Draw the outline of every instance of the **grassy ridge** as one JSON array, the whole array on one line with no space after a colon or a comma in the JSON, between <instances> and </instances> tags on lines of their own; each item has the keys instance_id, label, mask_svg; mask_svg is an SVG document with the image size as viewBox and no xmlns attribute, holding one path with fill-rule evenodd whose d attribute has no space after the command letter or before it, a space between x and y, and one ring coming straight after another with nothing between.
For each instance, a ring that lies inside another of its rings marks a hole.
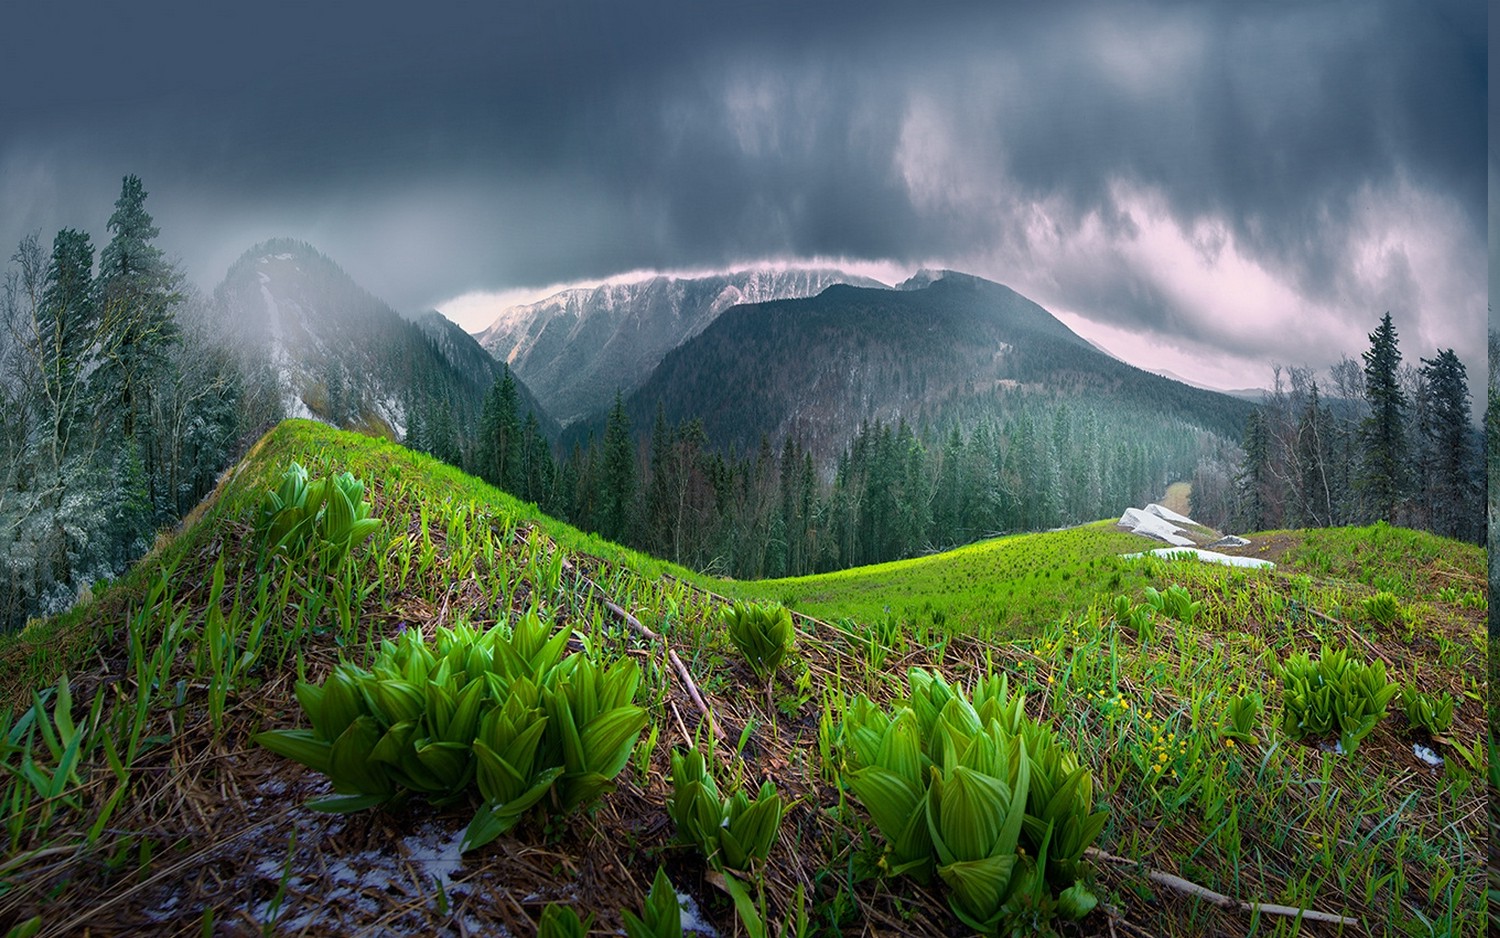
<instances>
[{"instance_id":1,"label":"grassy ridge","mask_svg":"<svg viewBox=\"0 0 1500 938\"><path fill-rule=\"evenodd\" d=\"M693 852L674 845L665 809L671 747L689 744L700 717L663 657L669 645L692 673L725 733L719 768L753 785L771 778L794 802L773 851L765 892L770 919L784 921L800 885L812 901L814 933L956 934L959 930L938 892L880 876L881 840L838 782L844 761L836 727L856 693L887 702L903 692L908 667L931 667L962 683L1001 670L1090 767L1110 818L1097 846L1128 862L1096 861L1097 891L1106 905L1068 934L1337 934L1332 926L1219 908L1148 878L1148 868L1174 874L1236 899L1287 904L1359 919L1356 934L1478 934L1484 927L1484 879L1474 861L1484 834L1484 555L1443 539L1385 528L1256 534L1253 550L1283 563L1270 573L1115 555L1150 545L1105 525L1003 539L932 557L799 580L747 583L709 580L575 531L456 471L392 445L293 421L272 432L182 532L88 606L0 641L1 707L19 715L68 672L77 724L86 728L71 780L39 742L29 757L59 782L56 796L29 796L18 748L5 749L8 859L0 869L0 930L38 915L44 931L285 931L363 928L395 933L530 932L545 902L564 898L600 915L595 928L618 928L620 909L638 909L658 862L722 932L733 930L736 912ZM460 621L484 628L532 609L585 645L638 659L652 727L596 814L563 828L528 823L475 855L449 856L473 806L439 810L414 799L399 808L331 818L302 804L326 789L320 776L248 744L255 731L299 725L294 678L320 678L340 659L365 661L381 637ZM1389 663L1396 679L1460 700L1454 728L1429 744L1447 759L1437 771L1416 760L1404 717L1390 715L1353 755L1337 755L1282 733L1278 662L1328 642ZM365 480L385 530L343 577L257 576L249 520L255 503L292 459L320 474L345 468ZM790 601L801 615L795 660L767 687L740 658L717 622L726 596ZM1189 619L1158 619L1148 634L1116 619L1114 599L1181 584L1201 606ZM1224 735L1228 698L1257 689L1267 700L1251 744ZM605 601L630 612L667 642L650 644L623 629ZM1384 623L1366 614L1366 602L1380 590L1398 597L1398 615Z\"/></svg>"}]
</instances>

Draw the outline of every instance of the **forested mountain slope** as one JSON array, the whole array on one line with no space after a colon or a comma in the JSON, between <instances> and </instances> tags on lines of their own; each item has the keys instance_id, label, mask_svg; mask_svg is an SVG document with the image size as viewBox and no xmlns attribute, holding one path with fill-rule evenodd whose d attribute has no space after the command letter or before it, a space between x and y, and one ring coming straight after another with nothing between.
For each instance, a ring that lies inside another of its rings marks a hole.
<instances>
[{"instance_id":1,"label":"forested mountain slope","mask_svg":"<svg viewBox=\"0 0 1500 938\"><path fill-rule=\"evenodd\" d=\"M639 281L567 290L537 302L504 309L491 326L477 336L480 343L534 389L549 410L566 424L604 411L617 391L628 393L643 382L665 354L700 332L725 310L740 304L814 295L836 282L880 287L876 281L831 269L794 268L785 270L755 269L697 277L660 275Z\"/></svg>"},{"instance_id":2,"label":"forested mountain slope","mask_svg":"<svg viewBox=\"0 0 1500 938\"><path fill-rule=\"evenodd\" d=\"M941 425L948 416L993 412L993 402L1020 396L1107 403L1111 408L1149 413L1164 421L1179 421L1237 440L1253 404L1156 376L1101 353L1036 304L1004 286L967 275L948 273L915 289L895 290L834 286L811 298L739 306L727 311L698 336L667 355L645 384L628 398L627 411L635 427L648 427L659 400L669 423L700 419L709 440L719 447L753 448L763 433L775 444L793 437L825 464L846 447L865 422Z\"/></svg>"},{"instance_id":3,"label":"forested mountain slope","mask_svg":"<svg viewBox=\"0 0 1500 938\"><path fill-rule=\"evenodd\" d=\"M280 238L252 247L232 267L213 295L225 327L252 356L268 361L276 373L287 415L313 417L332 424L412 441L425 448L435 448L430 438L438 428L460 440L470 439L484 396L503 371L466 333L451 324L434 322L431 313L414 323L359 286L331 260L305 243ZM544 428L553 426L527 389L517 382L522 404L540 414Z\"/></svg>"}]
</instances>

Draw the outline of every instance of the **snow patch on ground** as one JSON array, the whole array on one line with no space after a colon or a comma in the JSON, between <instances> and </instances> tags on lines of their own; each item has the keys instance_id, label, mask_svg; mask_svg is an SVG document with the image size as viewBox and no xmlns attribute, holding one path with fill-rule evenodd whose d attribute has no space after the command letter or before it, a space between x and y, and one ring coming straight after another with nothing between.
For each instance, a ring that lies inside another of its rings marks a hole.
<instances>
[{"instance_id":1,"label":"snow patch on ground","mask_svg":"<svg viewBox=\"0 0 1500 938\"><path fill-rule=\"evenodd\" d=\"M458 828L451 832L444 832L431 827L416 835L403 838L409 858L420 866L446 889L453 884L453 874L462 866L461 846L466 832L464 828Z\"/></svg>"},{"instance_id":2,"label":"snow patch on ground","mask_svg":"<svg viewBox=\"0 0 1500 938\"><path fill-rule=\"evenodd\" d=\"M1233 556L1194 547L1170 547L1160 548L1146 552L1123 555L1123 559L1135 559L1149 554L1170 559L1181 559L1192 557L1204 562L1216 563L1230 566L1250 568L1274 568L1275 564L1270 561L1257 558Z\"/></svg>"},{"instance_id":3,"label":"snow patch on ground","mask_svg":"<svg viewBox=\"0 0 1500 938\"><path fill-rule=\"evenodd\" d=\"M1184 547L1191 547L1194 543L1191 539L1182 535L1183 527L1146 510L1134 508L1127 508L1118 523L1138 534L1158 539L1175 546Z\"/></svg>"},{"instance_id":4,"label":"snow patch on ground","mask_svg":"<svg viewBox=\"0 0 1500 938\"><path fill-rule=\"evenodd\" d=\"M685 935L699 935L708 938L720 938L719 933L713 925L704 919L698 905L692 896L681 892L676 892L680 914L680 925Z\"/></svg>"},{"instance_id":5,"label":"snow patch on ground","mask_svg":"<svg viewBox=\"0 0 1500 938\"><path fill-rule=\"evenodd\" d=\"M1206 545L1208 549L1215 549L1227 547L1243 547L1248 546L1252 543L1247 539L1233 535L1227 535Z\"/></svg>"},{"instance_id":6,"label":"snow patch on ground","mask_svg":"<svg viewBox=\"0 0 1500 938\"><path fill-rule=\"evenodd\" d=\"M1430 748L1419 743L1413 744L1413 754L1427 765L1435 768L1440 767L1444 764L1444 759Z\"/></svg>"},{"instance_id":7,"label":"snow patch on ground","mask_svg":"<svg viewBox=\"0 0 1500 938\"><path fill-rule=\"evenodd\" d=\"M1157 503L1147 504L1145 511L1169 522L1179 525L1198 525L1193 519L1173 511Z\"/></svg>"}]
</instances>

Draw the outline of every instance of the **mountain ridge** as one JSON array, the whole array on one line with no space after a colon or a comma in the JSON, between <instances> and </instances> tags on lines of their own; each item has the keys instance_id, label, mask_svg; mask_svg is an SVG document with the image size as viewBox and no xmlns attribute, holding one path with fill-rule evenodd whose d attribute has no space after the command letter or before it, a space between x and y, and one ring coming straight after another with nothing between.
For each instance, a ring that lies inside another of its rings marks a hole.
<instances>
[{"instance_id":1,"label":"mountain ridge","mask_svg":"<svg viewBox=\"0 0 1500 938\"><path fill-rule=\"evenodd\" d=\"M485 394L504 369L465 332L433 311L408 319L362 287L331 259L306 242L279 237L253 245L233 263L213 294L213 306L229 339L251 361L264 360L273 371L284 413L399 439L412 438L416 424L435 421L437 412L446 409L456 429L472 425ZM522 381L517 382L522 405L535 411L547 435L555 437L557 427Z\"/></svg>"},{"instance_id":2,"label":"mountain ridge","mask_svg":"<svg viewBox=\"0 0 1500 938\"><path fill-rule=\"evenodd\" d=\"M617 390L626 393L642 384L668 351L697 335L726 310L743 303L812 295L837 282L886 287L877 281L831 268L810 267L781 270L748 268L724 274L684 277L662 274L636 281L565 290L536 302L508 307L485 329L474 335L480 344L530 386L547 409L565 426L606 409Z\"/></svg>"},{"instance_id":3,"label":"mountain ridge","mask_svg":"<svg viewBox=\"0 0 1500 938\"><path fill-rule=\"evenodd\" d=\"M746 450L765 432L774 443L795 436L827 465L865 421L936 420L967 403L1013 394L1065 399L1123 397L1128 404L1187 421L1231 439L1239 438L1250 403L1167 379L1104 354L1040 306L1009 287L971 275L946 272L900 290L834 285L816 296L741 306L728 310L699 334L668 353L649 379L627 398L627 411L637 432L650 425L659 399L669 424L699 418L714 444ZM564 433L574 439L603 426L597 417Z\"/></svg>"}]
</instances>

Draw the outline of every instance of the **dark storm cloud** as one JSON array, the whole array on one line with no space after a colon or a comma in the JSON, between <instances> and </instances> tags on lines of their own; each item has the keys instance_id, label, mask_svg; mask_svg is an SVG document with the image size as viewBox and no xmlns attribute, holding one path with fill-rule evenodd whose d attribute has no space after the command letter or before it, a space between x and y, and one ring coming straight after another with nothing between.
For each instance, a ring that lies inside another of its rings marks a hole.
<instances>
[{"instance_id":1,"label":"dark storm cloud","mask_svg":"<svg viewBox=\"0 0 1500 938\"><path fill-rule=\"evenodd\" d=\"M1229 244L1308 302L1347 309L1362 321L1398 302L1426 306L1474 292L1462 280L1482 278L1465 258L1446 276L1414 280L1400 246L1369 255L1394 206L1414 206L1476 258L1485 233L1486 10L1474 3L924 5L867 3L761 5L685 3L524 4L483 11L361 5L217 7L184 4L126 7L77 26L68 7L11 15L4 85L29 91L0 98L0 236L12 243L26 230L85 225L99 239L122 173L143 175L167 246L208 286L251 241L283 233L310 239L373 290L408 310L461 292L598 277L633 268L707 267L755 257L825 256L992 265L978 272L1024 283L1049 279L1025 268L1064 265L1055 246L1089 227L1108 263L1075 258L1076 277L1053 275L1050 299L1085 314L1260 356L1271 339L1233 338L1161 280L1109 251L1141 237L1143 197L1186 232L1207 225L1205 257Z\"/></svg>"}]
</instances>

